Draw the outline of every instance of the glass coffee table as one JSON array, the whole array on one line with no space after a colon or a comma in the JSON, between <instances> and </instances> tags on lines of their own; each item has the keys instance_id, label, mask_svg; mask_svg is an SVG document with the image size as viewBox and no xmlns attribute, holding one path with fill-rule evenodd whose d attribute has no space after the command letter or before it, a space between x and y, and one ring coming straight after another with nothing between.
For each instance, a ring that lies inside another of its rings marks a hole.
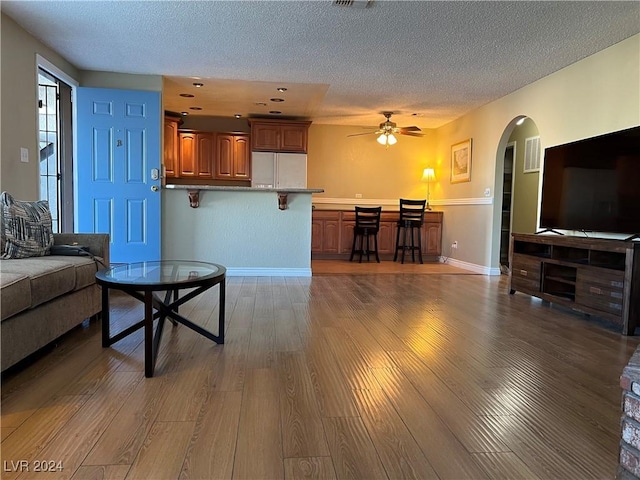
<instances>
[{"instance_id":1,"label":"glass coffee table","mask_svg":"<svg viewBox=\"0 0 640 480\"><path fill-rule=\"evenodd\" d=\"M217 264L193 261L164 260L133 263L107 268L96 273L96 281L102 288L102 346L106 348L140 329L144 327L145 357L145 377L153 377L159 346L165 321L167 317L176 325L180 323L219 344L224 342L226 268ZM215 286L219 284L219 314L217 335L205 329L182 316L178 312L179 306ZM110 335L109 298L109 289L120 290L143 302L145 307L144 319L113 336ZM179 291L185 289L193 289L180 298ZM154 334L153 323L157 318L158 322Z\"/></svg>"}]
</instances>

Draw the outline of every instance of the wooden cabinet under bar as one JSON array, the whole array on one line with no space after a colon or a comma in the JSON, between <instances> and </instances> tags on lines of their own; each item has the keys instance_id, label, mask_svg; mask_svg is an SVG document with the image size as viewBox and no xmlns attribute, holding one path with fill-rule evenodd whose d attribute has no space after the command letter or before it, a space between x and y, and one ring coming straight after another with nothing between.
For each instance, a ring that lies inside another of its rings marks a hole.
<instances>
[{"instance_id":1,"label":"wooden cabinet under bar","mask_svg":"<svg viewBox=\"0 0 640 480\"><path fill-rule=\"evenodd\" d=\"M353 238L353 231L355 224L355 210L314 210L312 214L312 259L348 259L351 253ZM442 251L442 230L443 212L426 211L422 231L422 252L424 261L437 262ZM399 212L395 211L383 211L381 215L380 228L378 235L378 249L381 259L386 260L392 259L395 252L396 235Z\"/></svg>"},{"instance_id":2,"label":"wooden cabinet under bar","mask_svg":"<svg viewBox=\"0 0 640 480\"><path fill-rule=\"evenodd\" d=\"M511 271L509 289L511 294L519 291L590 315L594 315L619 325L623 334L633 335L636 327L640 322L640 242L606 239L565 236L525 234L512 234L510 246L510 259Z\"/></svg>"}]
</instances>

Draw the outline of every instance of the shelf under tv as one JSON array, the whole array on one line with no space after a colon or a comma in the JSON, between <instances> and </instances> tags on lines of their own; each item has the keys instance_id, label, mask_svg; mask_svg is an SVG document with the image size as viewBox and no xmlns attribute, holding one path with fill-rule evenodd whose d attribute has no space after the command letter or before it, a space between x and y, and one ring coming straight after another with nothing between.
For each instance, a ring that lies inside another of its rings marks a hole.
<instances>
[{"instance_id":1,"label":"shelf under tv","mask_svg":"<svg viewBox=\"0 0 640 480\"><path fill-rule=\"evenodd\" d=\"M562 235L512 234L509 257L511 268L509 292L513 294L517 291L568 307L580 312L600 317L618 324L623 334L633 336L636 326L640 326L640 242Z\"/></svg>"}]
</instances>

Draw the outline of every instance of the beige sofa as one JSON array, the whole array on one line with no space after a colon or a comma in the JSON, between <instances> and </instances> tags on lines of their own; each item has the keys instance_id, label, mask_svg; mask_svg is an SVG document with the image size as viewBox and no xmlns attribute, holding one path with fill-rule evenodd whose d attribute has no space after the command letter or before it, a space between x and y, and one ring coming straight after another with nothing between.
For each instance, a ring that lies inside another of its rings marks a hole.
<instances>
[{"instance_id":1,"label":"beige sofa","mask_svg":"<svg viewBox=\"0 0 640 480\"><path fill-rule=\"evenodd\" d=\"M1 316L0 331L1 341L0 370L5 370L49 343L90 317L98 315L101 311L101 293L95 281L95 272L104 267L88 256L55 256L44 256L19 259L0 259L0 304ZM101 260L105 265L109 265L109 236L105 234L54 234L56 244L77 244L89 247L90 252Z\"/></svg>"}]
</instances>

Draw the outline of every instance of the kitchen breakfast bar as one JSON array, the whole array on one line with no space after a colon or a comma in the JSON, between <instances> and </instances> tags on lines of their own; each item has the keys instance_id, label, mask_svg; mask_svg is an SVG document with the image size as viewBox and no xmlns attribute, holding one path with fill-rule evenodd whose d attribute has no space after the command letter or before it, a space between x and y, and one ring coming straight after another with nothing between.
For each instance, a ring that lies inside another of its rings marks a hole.
<instances>
[{"instance_id":1,"label":"kitchen breakfast bar","mask_svg":"<svg viewBox=\"0 0 640 480\"><path fill-rule=\"evenodd\" d=\"M324 189L288 188L262 188L250 187L170 184L162 188L162 258L201 261L225 265L228 276L311 276L311 235L312 193L322 193Z\"/></svg>"}]
</instances>

